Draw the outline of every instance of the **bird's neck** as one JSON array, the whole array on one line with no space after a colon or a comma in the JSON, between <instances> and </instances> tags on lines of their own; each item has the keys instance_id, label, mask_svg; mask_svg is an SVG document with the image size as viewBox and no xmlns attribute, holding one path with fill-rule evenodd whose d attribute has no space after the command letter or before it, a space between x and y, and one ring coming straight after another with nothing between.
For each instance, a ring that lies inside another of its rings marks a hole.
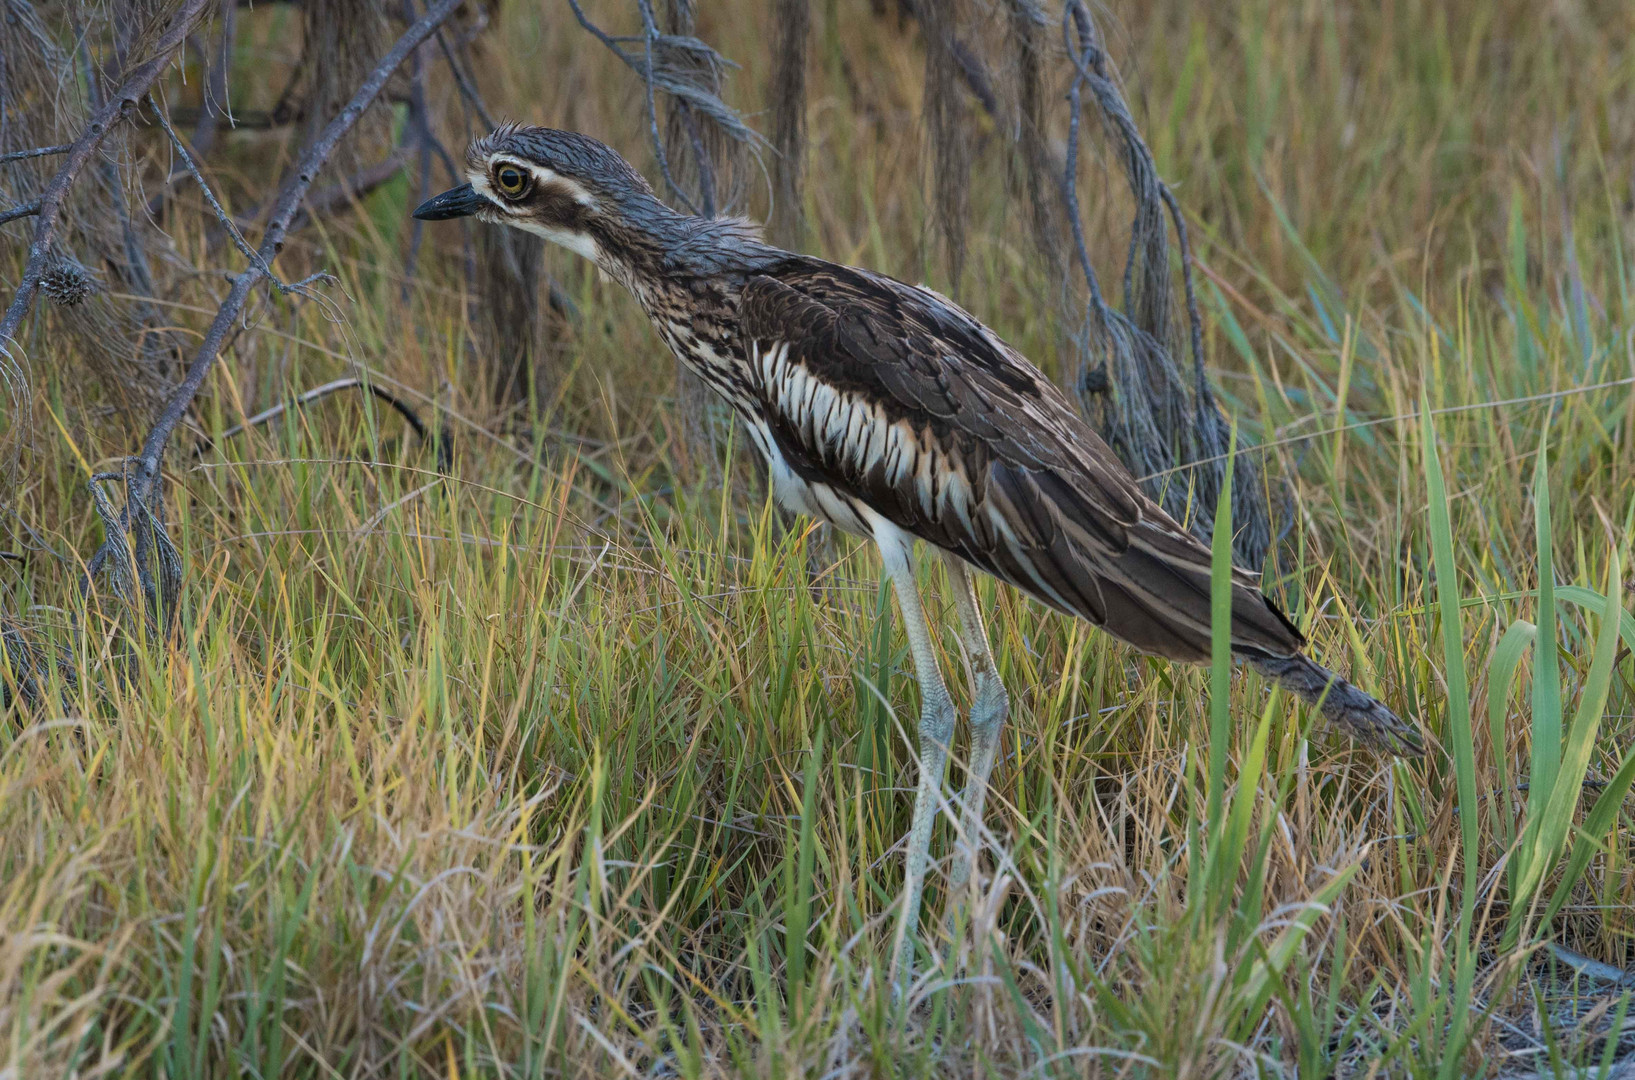
<instances>
[{"instance_id":1,"label":"bird's neck","mask_svg":"<svg viewBox=\"0 0 1635 1080\"><path fill-rule=\"evenodd\" d=\"M740 281L783 258L787 254L762 242L757 227L739 218L704 218L678 213L650 195L643 193L622 199L615 213L598 217L590 225L596 260L601 269L640 296L662 287L685 287L694 280Z\"/></svg>"}]
</instances>

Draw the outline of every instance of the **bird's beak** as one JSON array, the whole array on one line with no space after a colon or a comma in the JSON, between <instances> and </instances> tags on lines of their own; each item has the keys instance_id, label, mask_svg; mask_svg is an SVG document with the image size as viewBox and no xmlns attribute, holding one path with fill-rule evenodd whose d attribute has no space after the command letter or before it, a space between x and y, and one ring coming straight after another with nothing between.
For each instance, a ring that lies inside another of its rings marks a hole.
<instances>
[{"instance_id":1,"label":"bird's beak","mask_svg":"<svg viewBox=\"0 0 1635 1080\"><path fill-rule=\"evenodd\" d=\"M412 217L423 220L441 220L473 215L487 202L469 183L440 194L426 201L413 211Z\"/></svg>"}]
</instances>

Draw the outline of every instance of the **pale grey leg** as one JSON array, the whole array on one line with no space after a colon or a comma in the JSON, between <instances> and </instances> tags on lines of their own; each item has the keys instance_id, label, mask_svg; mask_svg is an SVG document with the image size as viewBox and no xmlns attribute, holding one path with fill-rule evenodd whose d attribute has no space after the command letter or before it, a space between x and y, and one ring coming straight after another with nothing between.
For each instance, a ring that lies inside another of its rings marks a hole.
<instances>
[{"instance_id":1,"label":"pale grey leg","mask_svg":"<svg viewBox=\"0 0 1635 1080\"><path fill-rule=\"evenodd\" d=\"M893 983L904 988L912 981L913 949L934 821L941 799L940 788L955 720L954 706L938 669L929 628L916 586L912 558L913 537L882 520L875 522L875 539L880 548L885 572L893 581L923 701L919 725L920 749L919 780L910 832L906 844L904 897L893 949Z\"/></svg>"},{"instance_id":2,"label":"pale grey leg","mask_svg":"<svg viewBox=\"0 0 1635 1080\"><path fill-rule=\"evenodd\" d=\"M940 551L950 582L952 595L961 626L963 642L973 678L973 701L970 714L971 748L966 785L961 799L962 809L954 863L950 878L950 897L958 904L971 875L979 844L987 785L1004 723L1008 716L1009 700L993 658L984 624L977 604L973 580L964 562L950 553Z\"/></svg>"}]
</instances>

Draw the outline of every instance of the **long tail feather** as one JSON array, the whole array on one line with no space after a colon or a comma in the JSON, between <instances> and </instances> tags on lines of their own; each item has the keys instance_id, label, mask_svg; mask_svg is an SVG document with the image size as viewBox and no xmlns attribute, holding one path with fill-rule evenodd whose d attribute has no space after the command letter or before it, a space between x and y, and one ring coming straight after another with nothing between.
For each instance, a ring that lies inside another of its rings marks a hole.
<instances>
[{"instance_id":1,"label":"long tail feather","mask_svg":"<svg viewBox=\"0 0 1635 1080\"><path fill-rule=\"evenodd\" d=\"M1424 741L1419 731L1371 696L1343 678L1301 655L1289 657L1253 657L1248 661L1265 675L1308 703L1318 707L1323 716L1358 741L1398 756L1421 756L1424 752Z\"/></svg>"}]
</instances>

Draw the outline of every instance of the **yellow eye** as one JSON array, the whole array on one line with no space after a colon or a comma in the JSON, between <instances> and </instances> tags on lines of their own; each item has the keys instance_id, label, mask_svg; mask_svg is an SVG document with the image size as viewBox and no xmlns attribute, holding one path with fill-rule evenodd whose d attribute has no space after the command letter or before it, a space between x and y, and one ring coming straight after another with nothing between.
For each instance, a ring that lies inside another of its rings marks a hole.
<instances>
[{"instance_id":1,"label":"yellow eye","mask_svg":"<svg viewBox=\"0 0 1635 1080\"><path fill-rule=\"evenodd\" d=\"M496 175L496 183L502 193L508 196L514 197L521 194L525 186L526 179L524 174L519 168L509 165L500 167Z\"/></svg>"}]
</instances>

